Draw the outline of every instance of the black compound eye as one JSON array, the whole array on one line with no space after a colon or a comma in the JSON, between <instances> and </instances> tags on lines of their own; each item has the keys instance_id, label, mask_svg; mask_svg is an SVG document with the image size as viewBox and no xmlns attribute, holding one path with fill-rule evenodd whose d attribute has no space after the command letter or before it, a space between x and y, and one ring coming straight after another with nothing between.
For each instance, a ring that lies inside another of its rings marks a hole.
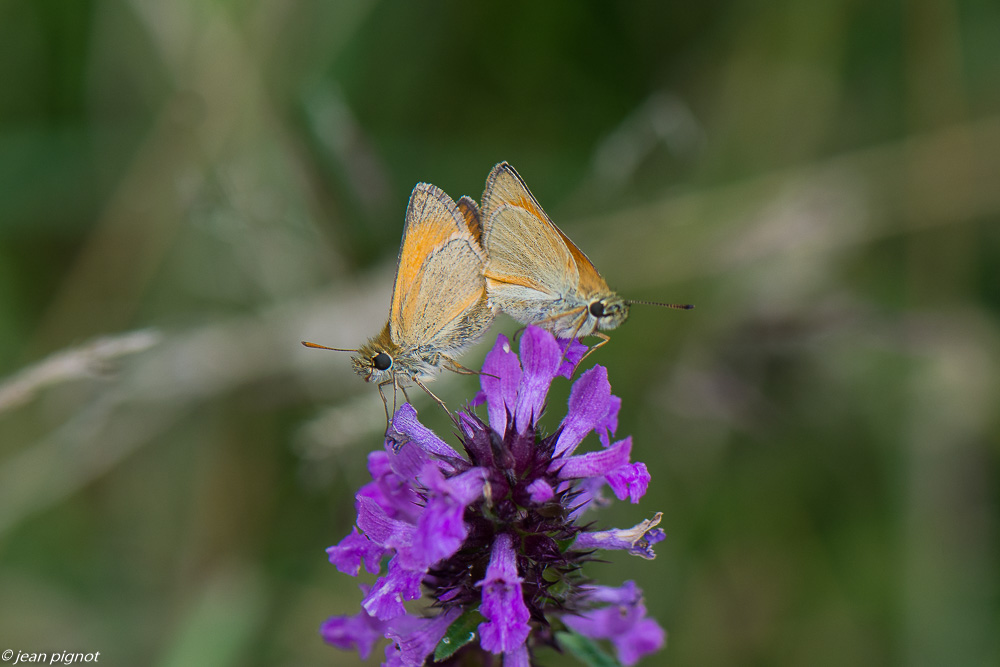
<instances>
[{"instance_id":1,"label":"black compound eye","mask_svg":"<svg viewBox=\"0 0 1000 667\"><path fill-rule=\"evenodd\" d=\"M595 317L601 317L605 315L605 307L603 302L599 301L593 301L589 306L589 313Z\"/></svg>"},{"instance_id":2,"label":"black compound eye","mask_svg":"<svg viewBox=\"0 0 1000 667\"><path fill-rule=\"evenodd\" d=\"M375 369L381 371L387 370L392 364L392 358L387 354L383 352L380 352L372 358L372 362Z\"/></svg>"}]
</instances>

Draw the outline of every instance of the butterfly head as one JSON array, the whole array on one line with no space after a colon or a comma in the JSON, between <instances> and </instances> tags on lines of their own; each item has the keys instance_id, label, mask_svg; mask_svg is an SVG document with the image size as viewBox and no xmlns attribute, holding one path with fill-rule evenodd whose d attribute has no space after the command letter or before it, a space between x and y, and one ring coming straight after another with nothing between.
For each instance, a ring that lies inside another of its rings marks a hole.
<instances>
[{"instance_id":1,"label":"butterfly head","mask_svg":"<svg viewBox=\"0 0 1000 667\"><path fill-rule=\"evenodd\" d=\"M352 357L352 366L354 371L368 382L379 384L392 379L393 375L397 372L399 352L399 348L388 337L381 334L362 345Z\"/></svg>"},{"instance_id":2,"label":"butterfly head","mask_svg":"<svg viewBox=\"0 0 1000 667\"><path fill-rule=\"evenodd\" d=\"M588 306L588 314L596 319L596 328L603 330L615 329L627 319L629 312L629 304L615 294L612 294L591 300Z\"/></svg>"}]
</instances>

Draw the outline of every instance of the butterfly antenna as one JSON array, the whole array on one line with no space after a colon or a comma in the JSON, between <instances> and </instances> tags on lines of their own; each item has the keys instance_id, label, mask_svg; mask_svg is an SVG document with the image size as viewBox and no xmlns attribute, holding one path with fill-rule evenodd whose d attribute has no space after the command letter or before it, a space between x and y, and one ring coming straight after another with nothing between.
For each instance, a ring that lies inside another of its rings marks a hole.
<instances>
[{"instance_id":1,"label":"butterfly antenna","mask_svg":"<svg viewBox=\"0 0 1000 667\"><path fill-rule=\"evenodd\" d=\"M634 300L625 300L625 302L629 304L652 305L681 310L688 310L696 308L693 304L678 304L657 302Z\"/></svg>"},{"instance_id":2,"label":"butterfly antenna","mask_svg":"<svg viewBox=\"0 0 1000 667\"><path fill-rule=\"evenodd\" d=\"M326 346L311 342L301 341L301 345L311 348L328 350L335 351L357 352L360 350L354 349L333 348Z\"/></svg>"}]
</instances>

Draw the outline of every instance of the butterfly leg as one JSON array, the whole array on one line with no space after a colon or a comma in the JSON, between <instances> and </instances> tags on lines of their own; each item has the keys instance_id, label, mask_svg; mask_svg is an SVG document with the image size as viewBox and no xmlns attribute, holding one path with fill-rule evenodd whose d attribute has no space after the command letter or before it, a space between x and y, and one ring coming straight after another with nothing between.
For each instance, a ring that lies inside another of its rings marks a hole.
<instances>
[{"instance_id":1,"label":"butterfly leg","mask_svg":"<svg viewBox=\"0 0 1000 667\"><path fill-rule=\"evenodd\" d=\"M574 311L570 311L566 314L583 311L581 317L564 349L560 360L560 364L566 359L566 355L573 340L575 340L587 317L586 309L575 309ZM585 358L589 355L592 350L589 350L574 366L570 377L575 374L576 370ZM556 339L560 341L565 339Z\"/></svg>"},{"instance_id":2,"label":"butterfly leg","mask_svg":"<svg viewBox=\"0 0 1000 667\"><path fill-rule=\"evenodd\" d=\"M406 391L406 387L401 384L400 383L399 388L402 392L403 393L407 403L410 403L412 406L412 403Z\"/></svg>"},{"instance_id":3,"label":"butterfly leg","mask_svg":"<svg viewBox=\"0 0 1000 667\"><path fill-rule=\"evenodd\" d=\"M576 308L553 315L533 323L535 325L541 325L561 319L565 317L569 317L584 314L574 333L573 337L574 339L586 320L587 314L586 316L587 306L582 306L577 308Z\"/></svg>"},{"instance_id":4,"label":"butterfly leg","mask_svg":"<svg viewBox=\"0 0 1000 667\"><path fill-rule=\"evenodd\" d=\"M400 386L397 380L397 376L393 373L393 405L394 403L393 412L393 416L395 415L398 409L397 400L397 393L400 387Z\"/></svg>"},{"instance_id":5,"label":"butterfly leg","mask_svg":"<svg viewBox=\"0 0 1000 667\"><path fill-rule=\"evenodd\" d=\"M585 306L558 313L532 323L532 325L539 326L556 321L565 317L574 316L584 312L583 319L577 329L578 332L586 318L586 313L587 307ZM527 328L527 325L518 329L513 336L513 342L517 343L519 338ZM574 337L577 335L574 333Z\"/></svg>"},{"instance_id":6,"label":"butterfly leg","mask_svg":"<svg viewBox=\"0 0 1000 667\"><path fill-rule=\"evenodd\" d=\"M449 370L458 374L465 375L480 375L481 372L466 368L450 357L443 356L443 365Z\"/></svg>"},{"instance_id":7,"label":"butterfly leg","mask_svg":"<svg viewBox=\"0 0 1000 667\"><path fill-rule=\"evenodd\" d=\"M547 323L554 322L560 319L567 317L582 315L579 322L576 326L573 333L570 338L571 340L576 338L587 318L587 306L582 306L547 317L531 324L541 326ZM516 331L513 337L513 342L517 343L520 335L524 332L527 327L522 327ZM565 351L564 349L563 360L565 357Z\"/></svg>"},{"instance_id":8,"label":"butterfly leg","mask_svg":"<svg viewBox=\"0 0 1000 667\"><path fill-rule=\"evenodd\" d=\"M499 379L498 376L488 373L473 370L465 367L449 357L443 355L443 364L446 369L461 375L485 375Z\"/></svg>"},{"instance_id":9,"label":"butterfly leg","mask_svg":"<svg viewBox=\"0 0 1000 667\"><path fill-rule=\"evenodd\" d=\"M420 380L413 376L412 380L440 406L456 425L459 425L457 418L449 411L445 403L426 387Z\"/></svg>"},{"instance_id":10,"label":"butterfly leg","mask_svg":"<svg viewBox=\"0 0 1000 667\"><path fill-rule=\"evenodd\" d=\"M610 340L609 336L603 333L599 332L595 330L592 335L593 335L602 339L601 341L589 349L586 354L582 357L578 365L582 363L588 356L599 348L605 345Z\"/></svg>"},{"instance_id":11,"label":"butterfly leg","mask_svg":"<svg viewBox=\"0 0 1000 667\"><path fill-rule=\"evenodd\" d=\"M389 426L391 422L388 407L387 400L383 392L383 387L390 384L394 384L394 380L387 380L377 385L380 396L383 402L384 407L386 416L386 430L389 431Z\"/></svg>"}]
</instances>

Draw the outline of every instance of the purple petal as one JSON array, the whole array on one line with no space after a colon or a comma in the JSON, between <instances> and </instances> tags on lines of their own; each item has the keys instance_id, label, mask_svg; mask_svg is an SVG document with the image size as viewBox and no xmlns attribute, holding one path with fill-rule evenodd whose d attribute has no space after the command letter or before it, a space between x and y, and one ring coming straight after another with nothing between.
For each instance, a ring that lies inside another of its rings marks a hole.
<instances>
[{"instance_id":1,"label":"purple petal","mask_svg":"<svg viewBox=\"0 0 1000 667\"><path fill-rule=\"evenodd\" d=\"M527 486L527 490L532 501L539 504L547 501L554 497L554 490L549 484L542 479L537 479Z\"/></svg>"},{"instance_id":2,"label":"purple petal","mask_svg":"<svg viewBox=\"0 0 1000 667\"><path fill-rule=\"evenodd\" d=\"M418 421L416 412L411 404L407 403L398 409L393 418L392 424L395 429L408 437L414 443L425 451L435 456L446 458L460 458L460 454Z\"/></svg>"},{"instance_id":3,"label":"purple petal","mask_svg":"<svg viewBox=\"0 0 1000 667\"><path fill-rule=\"evenodd\" d=\"M561 431L555 447L555 455L571 453L587 434L609 414L611 391L606 368L598 365L588 370L573 384L568 403L568 411L560 426Z\"/></svg>"},{"instance_id":4,"label":"purple petal","mask_svg":"<svg viewBox=\"0 0 1000 667\"><path fill-rule=\"evenodd\" d=\"M636 605L642 601L642 593L633 580L628 580L620 587L611 587L599 585L584 585L579 588L589 602L618 605Z\"/></svg>"},{"instance_id":5,"label":"purple petal","mask_svg":"<svg viewBox=\"0 0 1000 667\"><path fill-rule=\"evenodd\" d=\"M427 489L441 496L445 496L465 507L481 497L487 473L485 469L476 467L454 476L446 479L439 469L429 464L422 472L420 479Z\"/></svg>"},{"instance_id":6,"label":"purple petal","mask_svg":"<svg viewBox=\"0 0 1000 667\"><path fill-rule=\"evenodd\" d=\"M356 498L366 497L383 508L388 515L395 515L396 509L394 505L385 495L377 483L373 481L362 486L356 494Z\"/></svg>"},{"instance_id":7,"label":"purple petal","mask_svg":"<svg viewBox=\"0 0 1000 667\"><path fill-rule=\"evenodd\" d=\"M596 639L605 639L609 637L612 618L607 618L609 610L616 611L614 607L603 607L597 609L584 611L577 614L568 614L563 617L563 622L571 629L585 636Z\"/></svg>"},{"instance_id":8,"label":"purple petal","mask_svg":"<svg viewBox=\"0 0 1000 667\"><path fill-rule=\"evenodd\" d=\"M404 561L404 565L413 569L427 569L439 561L452 555L462 546L468 534L468 528L462 519L464 512L464 507L437 501L428 504L427 510L420 518L411 548L400 554Z\"/></svg>"},{"instance_id":9,"label":"purple petal","mask_svg":"<svg viewBox=\"0 0 1000 667\"><path fill-rule=\"evenodd\" d=\"M605 475L610 487L620 501L628 497L631 503L636 504L642 496L646 493L651 477L645 464L640 462L623 465Z\"/></svg>"},{"instance_id":10,"label":"purple petal","mask_svg":"<svg viewBox=\"0 0 1000 667\"><path fill-rule=\"evenodd\" d=\"M413 535L411 549L401 553L403 565L412 569L427 569L439 561L452 555L462 546L468 534L468 528L463 519L466 506L474 499L480 497L484 484L483 471L477 467L446 481L438 468L428 464L421 479L430 491L425 510L421 516Z\"/></svg>"},{"instance_id":11,"label":"purple petal","mask_svg":"<svg viewBox=\"0 0 1000 667\"><path fill-rule=\"evenodd\" d=\"M558 472L558 479L571 479L603 476L616 469L628 463L631 451L631 436L622 440L601 451L571 456L553 462L548 470Z\"/></svg>"},{"instance_id":12,"label":"purple petal","mask_svg":"<svg viewBox=\"0 0 1000 667\"><path fill-rule=\"evenodd\" d=\"M620 661L627 667L634 665L644 656L662 649L666 640L666 634L662 627L652 618L642 618L631 627L628 632L611 638L612 642L616 649Z\"/></svg>"},{"instance_id":13,"label":"purple petal","mask_svg":"<svg viewBox=\"0 0 1000 667\"><path fill-rule=\"evenodd\" d=\"M408 442L408 438L403 434L397 431L390 422L384 435L383 446L387 451L396 451Z\"/></svg>"},{"instance_id":14,"label":"purple petal","mask_svg":"<svg viewBox=\"0 0 1000 667\"><path fill-rule=\"evenodd\" d=\"M405 667L402 657L402 655L396 644L391 642L384 648L385 660L381 663L380 667Z\"/></svg>"},{"instance_id":15,"label":"purple petal","mask_svg":"<svg viewBox=\"0 0 1000 667\"><path fill-rule=\"evenodd\" d=\"M560 362L560 350L551 333L534 326L528 326L522 337L520 347L521 358L523 373L518 391L515 413L515 423L518 433L524 433L527 427L536 423L541 414L547 392Z\"/></svg>"},{"instance_id":16,"label":"purple petal","mask_svg":"<svg viewBox=\"0 0 1000 667\"><path fill-rule=\"evenodd\" d=\"M423 449L418 444L408 441L396 450L388 450L389 459L392 470L396 475L408 482L414 482L425 464L429 461L437 461L444 469L452 469L451 464L434 457Z\"/></svg>"},{"instance_id":17,"label":"purple petal","mask_svg":"<svg viewBox=\"0 0 1000 667\"><path fill-rule=\"evenodd\" d=\"M387 638L392 634L399 636L407 635L424 627L431 619L406 614L395 618L388 621L388 628L385 634ZM403 657L398 645L394 641L387 644L384 650L385 660L380 667L404 667Z\"/></svg>"},{"instance_id":18,"label":"purple petal","mask_svg":"<svg viewBox=\"0 0 1000 667\"><path fill-rule=\"evenodd\" d=\"M375 480L392 472L388 453L384 451L371 451L368 456L367 468L373 480Z\"/></svg>"},{"instance_id":19,"label":"purple petal","mask_svg":"<svg viewBox=\"0 0 1000 667\"><path fill-rule=\"evenodd\" d=\"M584 532L580 534L573 543L572 548L580 550L602 549L606 550L613 549L625 550L632 554L648 560L655 559L655 554L651 546L665 538L663 531L656 528L662 519L662 513L657 513L652 519L646 520L629 529L614 529L607 531Z\"/></svg>"},{"instance_id":20,"label":"purple petal","mask_svg":"<svg viewBox=\"0 0 1000 667\"><path fill-rule=\"evenodd\" d=\"M578 339L557 339L562 360L556 374L557 375L570 379L578 364L586 354L589 348Z\"/></svg>"},{"instance_id":21,"label":"purple petal","mask_svg":"<svg viewBox=\"0 0 1000 667\"><path fill-rule=\"evenodd\" d=\"M508 651L503 654L503 660L502 667L531 667L530 662L527 644L523 644L512 651Z\"/></svg>"},{"instance_id":22,"label":"purple petal","mask_svg":"<svg viewBox=\"0 0 1000 667\"><path fill-rule=\"evenodd\" d=\"M372 574L379 573L381 559L388 551L365 536L360 534L356 527L352 527L352 532L336 545L326 549L330 562L335 565L340 572L353 576L358 576L363 561L367 571Z\"/></svg>"},{"instance_id":23,"label":"purple petal","mask_svg":"<svg viewBox=\"0 0 1000 667\"><path fill-rule=\"evenodd\" d=\"M377 580L362 602L362 608L369 614L381 620L388 620L405 614L403 600L413 600L421 597L421 590L420 586L424 573L419 571L411 571L400 566L398 556L389 563L387 574Z\"/></svg>"},{"instance_id":24,"label":"purple petal","mask_svg":"<svg viewBox=\"0 0 1000 667\"><path fill-rule=\"evenodd\" d=\"M479 625L482 647L495 654L513 651L524 645L530 631L528 623L530 615L524 602L521 585L522 579L518 576L515 553L511 536L502 532L494 542L485 578L476 584L483 587L480 611L487 620Z\"/></svg>"},{"instance_id":25,"label":"purple petal","mask_svg":"<svg viewBox=\"0 0 1000 667\"><path fill-rule=\"evenodd\" d=\"M457 607L440 613L437 617L430 619L418 619L419 623L408 622L405 627L390 626L387 636L394 640L395 646L389 647L386 652L388 658L392 652L396 654L397 664L407 667L418 667L424 664L426 658L432 653L439 642L445 635L449 627L462 613L461 608ZM388 664L392 664L391 658Z\"/></svg>"},{"instance_id":26,"label":"purple petal","mask_svg":"<svg viewBox=\"0 0 1000 667\"><path fill-rule=\"evenodd\" d=\"M345 650L349 650L356 646L358 653L362 660L367 659L375 643L384 636L388 623L370 616L363 610L354 616L332 616L322 624L320 630L322 638L329 644Z\"/></svg>"},{"instance_id":27,"label":"purple petal","mask_svg":"<svg viewBox=\"0 0 1000 667\"><path fill-rule=\"evenodd\" d=\"M420 452L418 447L404 447L398 455L380 451L370 452L367 466L374 481L362 487L356 496L371 498L382 507L390 518L400 518L407 519L414 518L418 512L417 504L420 500L409 481L410 478L398 474L397 470L404 467L397 464L406 458L405 452Z\"/></svg>"},{"instance_id":28,"label":"purple petal","mask_svg":"<svg viewBox=\"0 0 1000 667\"><path fill-rule=\"evenodd\" d=\"M413 530L413 525L396 519L390 518L379 504L367 497L357 497L356 506L358 511L357 526L364 531L368 538L384 548L396 548L406 544Z\"/></svg>"},{"instance_id":29,"label":"purple petal","mask_svg":"<svg viewBox=\"0 0 1000 667\"><path fill-rule=\"evenodd\" d=\"M479 390L474 396L468 403L468 407L476 407L483 404L487 401L487 397L485 391Z\"/></svg>"},{"instance_id":30,"label":"purple petal","mask_svg":"<svg viewBox=\"0 0 1000 667\"><path fill-rule=\"evenodd\" d=\"M618 426L618 417L622 403L621 397L611 395L608 413L602 420L595 425L595 429L601 442L604 447L608 447L610 443L610 436L614 435Z\"/></svg>"},{"instance_id":31,"label":"purple petal","mask_svg":"<svg viewBox=\"0 0 1000 667\"><path fill-rule=\"evenodd\" d=\"M506 428L508 411L513 414L517 398L517 391L522 375L521 366L516 353L512 351L507 337L500 334L493 348L487 355L482 366L481 377L482 390L488 403L488 414L491 427L503 437Z\"/></svg>"}]
</instances>

